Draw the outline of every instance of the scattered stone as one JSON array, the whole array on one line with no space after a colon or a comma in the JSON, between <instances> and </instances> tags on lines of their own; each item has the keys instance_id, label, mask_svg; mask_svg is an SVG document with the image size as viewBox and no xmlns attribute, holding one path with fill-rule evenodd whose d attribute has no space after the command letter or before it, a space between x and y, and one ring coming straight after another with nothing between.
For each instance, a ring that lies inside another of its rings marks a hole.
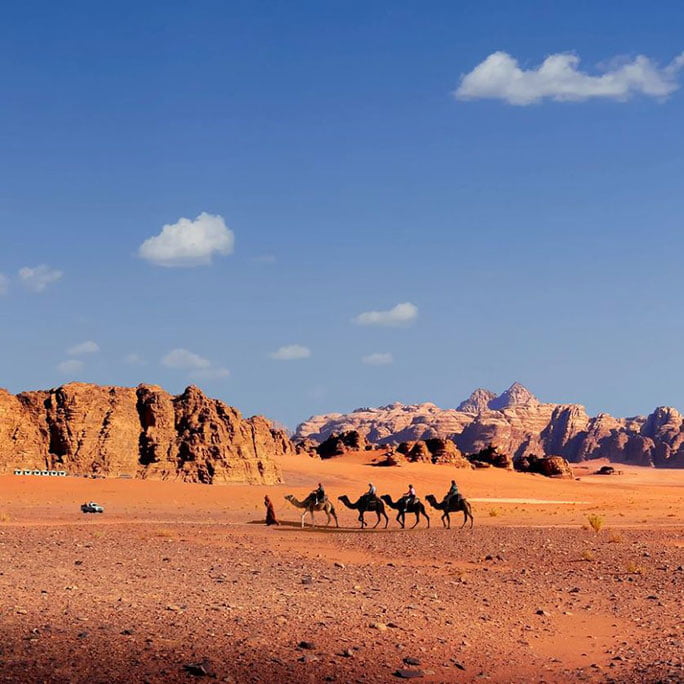
<instances>
[{"instance_id":1,"label":"scattered stone","mask_svg":"<svg viewBox=\"0 0 684 684\"><path fill-rule=\"evenodd\" d=\"M417 666L421 665L421 661L419 658L411 657L406 657L403 659L403 663L410 666Z\"/></svg>"},{"instance_id":2,"label":"scattered stone","mask_svg":"<svg viewBox=\"0 0 684 684\"><path fill-rule=\"evenodd\" d=\"M208 670L207 665L208 665L207 661L203 661L199 663L191 663L183 665L183 670L187 673L191 675L197 677L216 676Z\"/></svg>"},{"instance_id":3,"label":"scattered stone","mask_svg":"<svg viewBox=\"0 0 684 684\"><path fill-rule=\"evenodd\" d=\"M408 679L421 678L425 676L425 673L421 670L415 670L399 669L394 672L394 676L404 679Z\"/></svg>"},{"instance_id":4,"label":"scattered stone","mask_svg":"<svg viewBox=\"0 0 684 684\"><path fill-rule=\"evenodd\" d=\"M307 641L300 641L298 645L298 648L306 650L313 650L315 649L315 645L313 642Z\"/></svg>"}]
</instances>

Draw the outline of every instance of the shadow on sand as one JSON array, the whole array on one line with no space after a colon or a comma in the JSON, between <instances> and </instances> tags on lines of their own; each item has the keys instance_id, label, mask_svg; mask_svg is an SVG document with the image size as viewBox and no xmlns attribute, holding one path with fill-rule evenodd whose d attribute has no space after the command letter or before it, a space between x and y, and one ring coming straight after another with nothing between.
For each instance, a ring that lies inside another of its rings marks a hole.
<instances>
[{"instance_id":1,"label":"shadow on sand","mask_svg":"<svg viewBox=\"0 0 684 684\"><path fill-rule=\"evenodd\" d=\"M386 529L381 527L375 528L370 527L363 529L359 527L336 527L332 525L328 527L324 525L320 526L312 527L308 524L302 529L301 523L296 521L280 521L279 525L271 527L275 530L281 532L299 532L333 534L338 533L373 533L377 534L382 533L405 532L416 532L428 529L424 527L419 527L412 529L408 528L403 530L399 527L390 527ZM252 520L247 522L249 525L266 526L262 518L259 520Z\"/></svg>"}]
</instances>

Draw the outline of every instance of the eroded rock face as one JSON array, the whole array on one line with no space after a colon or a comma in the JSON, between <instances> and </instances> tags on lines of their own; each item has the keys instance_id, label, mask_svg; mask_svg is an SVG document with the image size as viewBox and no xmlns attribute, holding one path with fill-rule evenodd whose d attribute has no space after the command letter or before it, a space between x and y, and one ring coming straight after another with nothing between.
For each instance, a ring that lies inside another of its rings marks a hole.
<instances>
[{"instance_id":1,"label":"eroded rock face","mask_svg":"<svg viewBox=\"0 0 684 684\"><path fill-rule=\"evenodd\" d=\"M561 457L572 463L597 458L606 458L612 461L662 467L684 467L684 417L673 408L660 407L647 417L616 418L604 413L590 418L582 405L542 403L519 383L515 383L499 397L487 389L478 389L456 409L442 409L431 403L408 405L395 403L375 409L363 408L348 414L332 414L312 417L297 427L296 438L322 441L332 434L354 429L371 442L381 444L413 443L433 439L450 439L463 454L474 454L492 446L515 459L530 453Z\"/></svg>"},{"instance_id":2,"label":"eroded rock face","mask_svg":"<svg viewBox=\"0 0 684 684\"><path fill-rule=\"evenodd\" d=\"M274 484L281 481L281 473L272 456L294 453L294 448L285 431L276 429L263 417L243 418L237 410L220 401L207 398L198 387L190 386L180 396L173 396L157 386L141 385L137 388L109 387L80 383L71 383L48 391L26 392L16 396L0 390L0 471L7 471L16 467L62 469L72 474L88 474L163 479L173 478L192 482L215 483L241 482Z\"/></svg>"},{"instance_id":3,"label":"eroded rock face","mask_svg":"<svg viewBox=\"0 0 684 684\"><path fill-rule=\"evenodd\" d=\"M534 455L520 457L514 461L514 466L517 471L522 472L537 473L549 477L572 479L573 474L569 464L563 457L558 456L538 457Z\"/></svg>"},{"instance_id":4,"label":"eroded rock face","mask_svg":"<svg viewBox=\"0 0 684 684\"><path fill-rule=\"evenodd\" d=\"M342 455L351 451L357 451L364 450L366 446L366 441L362 435L356 431L348 431L336 435L332 435L318 446L316 450L319 456L323 459L331 458Z\"/></svg>"}]
</instances>

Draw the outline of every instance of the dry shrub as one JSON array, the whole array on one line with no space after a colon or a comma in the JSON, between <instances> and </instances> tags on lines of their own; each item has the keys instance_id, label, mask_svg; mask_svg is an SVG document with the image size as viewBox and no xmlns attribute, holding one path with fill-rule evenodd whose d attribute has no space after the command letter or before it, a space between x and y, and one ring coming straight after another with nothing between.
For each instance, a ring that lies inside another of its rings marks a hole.
<instances>
[{"instance_id":1,"label":"dry shrub","mask_svg":"<svg viewBox=\"0 0 684 684\"><path fill-rule=\"evenodd\" d=\"M582 560L589 562L593 561L595 558L595 554L590 550L586 550L582 552Z\"/></svg>"},{"instance_id":2,"label":"dry shrub","mask_svg":"<svg viewBox=\"0 0 684 684\"><path fill-rule=\"evenodd\" d=\"M11 519L11 517L7 512L3 511L1 512L0 513L0 522L9 522Z\"/></svg>"},{"instance_id":3,"label":"dry shrub","mask_svg":"<svg viewBox=\"0 0 684 684\"><path fill-rule=\"evenodd\" d=\"M489 516L492 517L497 517L501 514L499 510L495 508L493 508L489 510Z\"/></svg>"},{"instance_id":4,"label":"dry shrub","mask_svg":"<svg viewBox=\"0 0 684 684\"><path fill-rule=\"evenodd\" d=\"M165 529L159 529L154 532L154 536L161 538L171 538L175 535L174 534L171 530Z\"/></svg>"},{"instance_id":5,"label":"dry shrub","mask_svg":"<svg viewBox=\"0 0 684 684\"><path fill-rule=\"evenodd\" d=\"M624 541L624 537L621 534L617 533L612 533L608 540L611 543L620 543Z\"/></svg>"},{"instance_id":6,"label":"dry shrub","mask_svg":"<svg viewBox=\"0 0 684 684\"><path fill-rule=\"evenodd\" d=\"M597 514L591 514L587 515L587 519L589 524L596 534L603 528L604 522L603 517Z\"/></svg>"}]
</instances>

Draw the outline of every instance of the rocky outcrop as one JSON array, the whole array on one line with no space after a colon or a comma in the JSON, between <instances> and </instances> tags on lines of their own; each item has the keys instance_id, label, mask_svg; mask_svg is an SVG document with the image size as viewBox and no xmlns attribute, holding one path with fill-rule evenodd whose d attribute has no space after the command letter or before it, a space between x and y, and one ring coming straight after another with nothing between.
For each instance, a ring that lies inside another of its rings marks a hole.
<instances>
[{"instance_id":1,"label":"rocky outcrop","mask_svg":"<svg viewBox=\"0 0 684 684\"><path fill-rule=\"evenodd\" d=\"M182 395L174 396L156 386L144 385L134 388L101 386L81 383L72 383L47 391L24 392L16 396L0 389L0 470L5 472L16 467L66 470L71 474L82 474L182 480L191 482L216 483L240 482L273 484L281 481L280 469L272 456L294 453L294 448L285 431L275 428L263 417L243 418L240 412L220 401L208 398L195 386L188 387Z\"/></svg>"},{"instance_id":2,"label":"rocky outcrop","mask_svg":"<svg viewBox=\"0 0 684 684\"><path fill-rule=\"evenodd\" d=\"M470 463L451 440L440 438L433 438L424 441L420 440L416 442L402 442L397 448L397 452L405 456L408 461L413 462L422 462L440 465L452 465L458 467L471 467Z\"/></svg>"},{"instance_id":3,"label":"rocky outcrop","mask_svg":"<svg viewBox=\"0 0 684 684\"><path fill-rule=\"evenodd\" d=\"M530 455L517 458L514 462L514 469L520 472L537 473L547 477L564 478L570 479L573 478L573 473L567 460L559 456L538 457L534 455Z\"/></svg>"},{"instance_id":4,"label":"rocky outcrop","mask_svg":"<svg viewBox=\"0 0 684 684\"><path fill-rule=\"evenodd\" d=\"M366 446L366 440L356 431L348 431L336 435L332 435L320 444L316 449L319 456L324 459L340 456L351 451L357 451L364 450Z\"/></svg>"},{"instance_id":5,"label":"rocky outcrop","mask_svg":"<svg viewBox=\"0 0 684 684\"><path fill-rule=\"evenodd\" d=\"M311 417L297 428L296 435L298 439L308 438L321 442L334 433L355 430L375 444L393 444L448 438L465 454L474 454L492 446L515 459L530 453L561 457L572 463L597 458L605 458L617 462L664 467L684 467L684 417L674 408L660 407L647 417L615 418L605 413L590 417L582 405L542 403L520 383L515 383L499 396L481 387L455 409L442 409L431 403L407 405L395 403L377 408L362 408L348 414L333 414Z\"/></svg>"},{"instance_id":6,"label":"rocky outcrop","mask_svg":"<svg viewBox=\"0 0 684 684\"><path fill-rule=\"evenodd\" d=\"M496 446L490 446L476 453L469 455L468 460L478 467L482 467L482 465L491 466L498 468L509 469L513 469L513 461L508 454L501 451Z\"/></svg>"}]
</instances>

